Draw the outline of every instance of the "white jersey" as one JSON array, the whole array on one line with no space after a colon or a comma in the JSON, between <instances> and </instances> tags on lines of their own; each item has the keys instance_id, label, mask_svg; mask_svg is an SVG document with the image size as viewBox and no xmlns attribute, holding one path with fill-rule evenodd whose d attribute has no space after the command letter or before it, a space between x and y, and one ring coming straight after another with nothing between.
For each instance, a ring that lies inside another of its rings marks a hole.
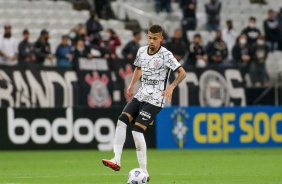
<instances>
[{"instance_id":1,"label":"white jersey","mask_svg":"<svg viewBox=\"0 0 282 184\"><path fill-rule=\"evenodd\" d=\"M13 57L17 52L18 54L18 44L16 39L12 37L8 38L4 38L3 35L0 35L0 51L5 54L5 55L9 57ZM5 58L5 61L3 57L0 57L0 64L13 65L17 64L17 60L14 61L6 59Z\"/></svg>"},{"instance_id":2,"label":"white jersey","mask_svg":"<svg viewBox=\"0 0 282 184\"><path fill-rule=\"evenodd\" d=\"M174 70L178 69L181 65L175 58L172 53L165 48L161 46L158 51L154 54L148 54L148 45L143 47L139 48L134 64L136 67L140 67L142 71L142 76L141 80L142 84L137 93L134 97L141 101L147 102L151 104L162 108L164 103L162 94L166 87L169 75L171 70L176 71Z\"/></svg>"}]
</instances>

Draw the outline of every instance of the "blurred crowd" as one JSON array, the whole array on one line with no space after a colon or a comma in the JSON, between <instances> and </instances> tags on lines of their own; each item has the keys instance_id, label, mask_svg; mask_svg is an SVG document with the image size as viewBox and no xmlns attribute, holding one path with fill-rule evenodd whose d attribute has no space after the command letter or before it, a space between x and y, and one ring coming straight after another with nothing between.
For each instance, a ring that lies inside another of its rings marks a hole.
<instances>
[{"instance_id":1,"label":"blurred crowd","mask_svg":"<svg viewBox=\"0 0 282 184\"><path fill-rule=\"evenodd\" d=\"M93 58L96 57L113 58L113 59L117 58L116 47L121 45L121 41L113 29L104 29L100 23L95 11L91 11L89 19L84 24L80 24L71 29L69 33L61 36L61 42L57 47L55 53L51 53L51 46L49 42L49 30L45 29L41 30L37 40L33 43L29 42L30 34L29 29L24 29L22 32L23 39L19 42L12 36L12 26L9 24L5 24L4 29L4 33L0 37L0 65L6 65L10 66L19 65L33 66L35 65L39 66L48 63L53 63L60 67L71 67L75 65L79 57ZM133 48L129 48L123 53L130 52Z\"/></svg>"},{"instance_id":2,"label":"blurred crowd","mask_svg":"<svg viewBox=\"0 0 282 184\"><path fill-rule=\"evenodd\" d=\"M207 17L206 30L214 32L215 39L204 46L201 34L195 34L192 40L187 39L187 32L196 30L197 26L196 12L197 8L197 0L180 0L178 1L183 13L183 18L180 29L176 29L173 36L165 39L163 43L186 68L223 67L238 67L246 76L250 76L253 85L264 84L269 79L265 67L265 63L269 52L276 50L282 50L282 8L277 12L270 9L266 18L263 23L265 36L256 26L256 17L248 17L248 26L239 32L236 31L231 20L226 21L226 27L220 30L220 14L222 6L220 0L212 0L204 5ZM4 27L4 33L0 37L0 65L40 66L47 62L56 64L59 67L70 67L77 66L78 58L85 57L90 59L96 57L102 57L108 59L114 59L118 58L116 51L117 47L121 46L121 41L119 37L113 29L104 29L95 11L90 11L89 19L84 24L80 24L71 29L69 33L61 36L61 42L57 47L55 53L50 52L52 51L49 41L49 30L45 29L41 30L37 40L33 44L29 40L30 33L28 29L24 29L22 33L23 39L19 42L12 36L12 26L7 23ZM140 46L141 35L141 30L135 30L133 33L133 39L124 46L121 53L122 57L126 59L133 60ZM164 11L171 12L170 0L156 0L156 12Z\"/></svg>"},{"instance_id":3,"label":"blurred crowd","mask_svg":"<svg viewBox=\"0 0 282 184\"><path fill-rule=\"evenodd\" d=\"M207 19L205 28L206 30L214 33L214 40L204 45L201 34L197 33L194 35L192 40L189 40L186 33L197 29L197 20L196 16L197 6L197 0L179 0L179 5L182 11L183 17L181 24L181 29L176 30L173 37L168 39L165 44L175 55L176 59L183 60L185 68L219 67L236 67L240 69L245 77L249 79L250 83L255 86L264 85L269 79L265 65L269 52L272 52L276 50L282 50L282 8L276 12L275 10L269 9L263 24L263 31L257 27L257 21L255 17L245 17L249 24L244 29L239 31L234 28L232 20L227 20L223 29L220 29L220 13L222 8L222 4L220 0L211 0L204 5ZM171 12L171 0L156 0L156 12L164 11ZM267 3L263 0L259 0L254 2L263 4ZM265 34L261 34L264 30Z\"/></svg>"}]
</instances>

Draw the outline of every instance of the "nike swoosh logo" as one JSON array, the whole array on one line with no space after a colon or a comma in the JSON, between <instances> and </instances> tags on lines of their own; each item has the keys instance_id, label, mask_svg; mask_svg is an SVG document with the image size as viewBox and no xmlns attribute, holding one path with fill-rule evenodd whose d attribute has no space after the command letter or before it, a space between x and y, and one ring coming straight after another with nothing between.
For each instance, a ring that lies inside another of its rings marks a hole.
<instances>
[{"instance_id":1,"label":"nike swoosh logo","mask_svg":"<svg viewBox=\"0 0 282 184\"><path fill-rule=\"evenodd\" d=\"M143 120L147 120L149 119L143 118L141 119Z\"/></svg>"}]
</instances>

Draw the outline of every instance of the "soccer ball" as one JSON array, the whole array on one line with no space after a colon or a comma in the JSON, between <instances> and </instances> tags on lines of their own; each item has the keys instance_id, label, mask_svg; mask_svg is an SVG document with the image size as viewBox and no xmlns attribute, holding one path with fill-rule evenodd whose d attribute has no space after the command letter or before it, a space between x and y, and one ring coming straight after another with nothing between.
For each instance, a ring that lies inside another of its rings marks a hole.
<instances>
[{"instance_id":1,"label":"soccer ball","mask_svg":"<svg viewBox=\"0 0 282 184\"><path fill-rule=\"evenodd\" d=\"M147 182L147 176L145 172L142 169L138 168L134 168L136 169L132 169L129 173L128 175L128 179L127 183L130 184L146 184Z\"/></svg>"}]
</instances>

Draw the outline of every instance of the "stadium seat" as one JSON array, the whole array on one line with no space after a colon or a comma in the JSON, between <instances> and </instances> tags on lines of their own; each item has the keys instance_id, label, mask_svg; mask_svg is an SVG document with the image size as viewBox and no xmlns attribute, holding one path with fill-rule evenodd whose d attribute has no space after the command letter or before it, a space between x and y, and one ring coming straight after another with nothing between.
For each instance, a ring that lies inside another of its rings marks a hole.
<instances>
[{"instance_id":1,"label":"stadium seat","mask_svg":"<svg viewBox=\"0 0 282 184\"><path fill-rule=\"evenodd\" d=\"M231 6L229 5L233 6L234 5L238 7L238 6L240 3L240 1L238 0L225 0L227 1L222 1L222 3L226 2L226 4L224 5Z\"/></svg>"},{"instance_id":2,"label":"stadium seat","mask_svg":"<svg viewBox=\"0 0 282 184\"><path fill-rule=\"evenodd\" d=\"M197 12L196 14L197 22L198 20L197 25L197 29L200 30L205 29L206 21L207 21L206 18L207 18L205 13Z\"/></svg>"},{"instance_id":3,"label":"stadium seat","mask_svg":"<svg viewBox=\"0 0 282 184\"><path fill-rule=\"evenodd\" d=\"M22 39L21 34L22 30L26 27L30 29L31 40L33 41L38 38L41 28L47 28L50 32L50 41L52 41L52 50L56 49L56 44L60 43L60 39L61 35L66 33L78 23L85 23L89 17L89 13L87 10L77 11L72 9L71 3L64 1L40 0L33 1L25 0L0 0L0 26L10 22L13 27L13 33L19 40ZM111 6L116 16L120 19L125 19L127 15L131 19L136 19L140 24L142 29L147 30L152 23L158 23L163 26L168 36L172 36L175 29L180 27L182 12L178 3L172 2L173 13L169 14L165 12L156 13L154 7L154 0L118 0L111 2ZM263 6L255 4L250 4L249 0L221 0L223 5L221 13L221 28L225 27L225 21L232 18L235 30L239 33L248 23L248 18L254 15L257 19L257 25L260 30L263 31L262 21L267 17L267 12L269 8L274 8L276 11L281 5L275 0L268 0L268 5ZM188 35L190 39L196 33L200 33L202 36L205 43L213 39L214 35L212 33L205 31L206 17L204 8L204 4L211 0L198 0L197 15L198 25L196 31L189 31ZM126 42L132 39L132 32L125 30L125 24L119 20L100 20L104 28L114 28L122 40L122 46L118 47L120 52ZM279 59L277 58L282 58L280 54L270 53L270 63ZM135 13L123 7L124 4L130 6L140 13ZM145 45L147 44L145 31L142 35L141 43ZM148 17L142 16L142 13L150 16ZM270 64L275 69L279 68L278 65L274 67Z\"/></svg>"},{"instance_id":4,"label":"stadium seat","mask_svg":"<svg viewBox=\"0 0 282 184\"><path fill-rule=\"evenodd\" d=\"M24 31L20 28L13 28L12 33L14 37L15 37L18 42L19 42L22 37L22 31Z\"/></svg>"},{"instance_id":5,"label":"stadium seat","mask_svg":"<svg viewBox=\"0 0 282 184\"><path fill-rule=\"evenodd\" d=\"M215 32L211 32L204 30L200 30L202 31L188 31L188 38L189 40L193 40L194 35L196 34L200 34L202 38L202 43L205 45L209 42L213 40L215 36L214 33Z\"/></svg>"},{"instance_id":6,"label":"stadium seat","mask_svg":"<svg viewBox=\"0 0 282 184\"><path fill-rule=\"evenodd\" d=\"M9 23L13 26L13 34L18 40L22 40L22 32L24 28L28 28L30 32L31 41L35 41L38 37L40 32L43 28L47 28L50 32L50 36L52 39L52 45L53 45L59 41L60 42L61 35L68 33L70 29L78 23L85 23L89 16L89 11L87 10L77 11L72 9L72 5L68 2L64 1L38 0L37 1L21 0L0 0L0 25L2 29L4 24ZM124 24L119 21L115 20L111 22L110 21L109 26L116 27L124 29ZM58 39L58 41L54 41L54 39ZM3 31L1 28L0 33Z\"/></svg>"},{"instance_id":7,"label":"stadium seat","mask_svg":"<svg viewBox=\"0 0 282 184\"><path fill-rule=\"evenodd\" d=\"M282 52L280 51L276 51L269 53L266 63L266 68L271 78L276 79L277 79L278 75L282 72L282 64L281 60L282 56Z\"/></svg>"},{"instance_id":8,"label":"stadium seat","mask_svg":"<svg viewBox=\"0 0 282 184\"><path fill-rule=\"evenodd\" d=\"M197 7L197 13L205 13L205 9L204 4L198 4Z\"/></svg>"},{"instance_id":9,"label":"stadium seat","mask_svg":"<svg viewBox=\"0 0 282 184\"><path fill-rule=\"evenodd\" d=\"M196 31L187 31L187 33L186 33L188 38L190 41L193 40L194 35L198 32Z\"/></svg>"},{"instance_id":10,"label":"stadium seat","mask_svg":"<svg viewBox=\"0 0 282 184\"><path fill-rule=\"evenodd\" d=\"M123 8L121 6L122 3L118 2L120 1L114 1L112 2L111 3L111 8L112 8L115 15L118 19L123 20L125 19L127 15L127 11Z\"/></svg>"},{"instance_id":11,"label":"stadium seat","mask_svg":"<svg viewBox=\"0 0 282 184\"><path fill-rule=\"evenodd\" d=\"M116 53L119 58L123 58L122 51L123 48L121 47L117 47L116 49Z\"/></svg>"},{"instance_id":12,"label":"stadium seat","mask_svg":"<svg viewBox=\"0 0 282 184\"><path fill-rule=\"evenodd\" d=\"M55 9L62 10L72 10L72 4L66 1L53 1L55 2L55 6L53 6L57 8Z\"/></svg>"},{"instance_id":13,"label":"stadium seat","mask_svg":"<svg viewBox=\"0 0 282 184\"><path fill-rule=\"evenodd\" d=\"M110 19L109 21L108 19L108 24L106 26L107 28L118 29L124 29L124 23L120 21L112 19Z\"/></svg>"},{"instance_id":14,"label":"stadium seat","mask_svg":"<svg viewBox=\"0 0 282 184\"><path fill-rule=\"evenodd\" d=\"M172 11L176 11L180 10L179 5L180 4L176 2L173 2L171 3L172 7Z\"/></svg>"}]
</instances>

